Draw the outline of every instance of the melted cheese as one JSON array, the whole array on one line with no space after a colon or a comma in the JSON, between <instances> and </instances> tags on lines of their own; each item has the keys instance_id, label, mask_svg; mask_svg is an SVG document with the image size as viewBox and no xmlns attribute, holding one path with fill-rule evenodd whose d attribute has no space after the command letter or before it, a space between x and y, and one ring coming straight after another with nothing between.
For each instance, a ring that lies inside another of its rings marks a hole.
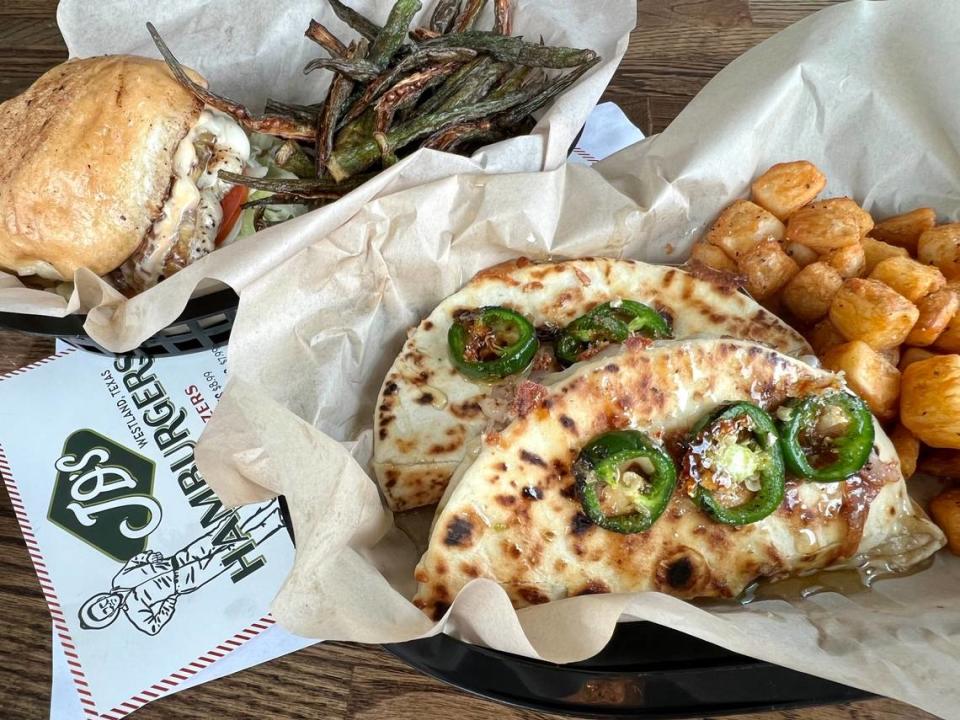
<instances>
[{"instance_id":1,"label":"melted cheese","mask_svg":"<svg viewBox=\"0 0 960 720\"><path fill-rule=\"evenodd\" d=\"M218 171L242 172L250 156L250 146L246 133L230 116L210 108L205 108L193 127L180 143L173 157L173 173L170 192L158 218L146 236L143 247L123 266L122 271L129 284L138 289L153 286L161 277L169 255L186 234L189 245L189 263L212 251L222 218L221 201L231 186L218 178ZM202 160L198 150L209 144L210 155L204 168L198 167Z\"/></svg>"}]
</instances>

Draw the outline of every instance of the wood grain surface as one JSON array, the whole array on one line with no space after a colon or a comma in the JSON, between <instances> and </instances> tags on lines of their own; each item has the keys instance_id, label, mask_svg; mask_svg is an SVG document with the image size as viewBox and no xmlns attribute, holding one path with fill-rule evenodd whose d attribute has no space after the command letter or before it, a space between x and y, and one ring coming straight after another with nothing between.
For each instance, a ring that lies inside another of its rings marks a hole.
<instances>
[{"instance_id":1,"label":"wood grain surface","mask_svg":"<svg viewBox=\"0 0 960 720\"><path fill-rule=\"evenodd\" d=\"M502 706L466 694L417 673L377 647L332 643L319 645L220 680L158 700L135 713L136 718L320 718L332 720L420 720L444 717L509 720L556 717ZM647 135L662 130L712 76L740 54L786 26L819 9L835 4L836 0L638 0L638 23L625 58L605 97L618 102ZM0 719L36 719L49 717L51 633L50 619L6 493L0 496ZM67 56L55 19L57 0L0 0L0 101L26 89L37 76ZM807 718L811 720L894 720L932 717L900 703L882 698L845 705L742 716L751 720ZM50 355L54 345L47 339L0 331L0 374ZM23 407L24 415L52 412L55 408Z\"/></svg>"}]
</instances>

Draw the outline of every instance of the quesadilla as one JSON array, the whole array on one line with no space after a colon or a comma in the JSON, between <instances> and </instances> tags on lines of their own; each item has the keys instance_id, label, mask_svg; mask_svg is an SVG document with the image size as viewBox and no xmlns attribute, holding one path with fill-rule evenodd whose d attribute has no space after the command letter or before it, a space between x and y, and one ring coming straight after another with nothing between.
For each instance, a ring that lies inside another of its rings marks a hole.
<instances>
[{"instance_id":1,"label":"quesadilla","mask_svg":"<svg viewBox=\"0 0 960 720\"><path fill-rule=\"evenodd\" d=\"M543 391L536 401L503 430L484 434L478 456L465 460L434 520L429 545L415 571L419 587L414 603L438 620L463 586L476 577L498 581L517 608L588 593L659 591L684 598L734 598L758 578L780 578L822 569L856 568L864 572L901 571L929 557L944 544L944 536L909 498L894 449L862 401L847 390L840 377L758 344L734 340L701 339L636 347L631 343L573 368Z\"/></svg>"},{"instance_id":2,"label":"quesadilla","mask_svg":"<svg viewBox=\"0 0 960 720\"><path fill-rule=\"evenodd\" d=\"M537 264L523 258L481 271L459 291L446 299L410 333L397 359L385 377L376 405L373 468L389 505L395 512L438 502L453 471L464 457L466 445L486 428L506 424L516 409L531 401L534 388L524 381L539 379L602 348L605 343L585 341L593 337L622 338L623 332L644 324L639 337L735 337L759 342L792 356L812 352L803 337L732 285L701 279L679 268L646 264L634 261L599 258ZM494 308L502 317L487 322L519 323L536 330L537 338L510 338L526 366L501 378L471 377L471 369L484 363L451 363L450 330L478 309Z\"/></svg>"}]
</instances>

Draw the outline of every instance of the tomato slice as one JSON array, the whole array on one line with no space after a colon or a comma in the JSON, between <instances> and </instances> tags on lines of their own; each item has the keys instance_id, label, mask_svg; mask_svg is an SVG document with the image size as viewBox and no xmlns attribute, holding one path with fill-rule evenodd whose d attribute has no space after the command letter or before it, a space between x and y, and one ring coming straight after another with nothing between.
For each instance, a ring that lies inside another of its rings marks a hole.
<instances>
[{"instance_id":1,"label":"tomato slice","mask_svg":"<svg viewBox=\"0 0 960 720\"><path fill-rule=\"evenodd\" d=\"M244 203L247 201L249 190L246 186L238 185L234 185L221 202L222 210L222 221L214 244L219 247L228 236L241 215Z\"/></svg>"}]
</instances>

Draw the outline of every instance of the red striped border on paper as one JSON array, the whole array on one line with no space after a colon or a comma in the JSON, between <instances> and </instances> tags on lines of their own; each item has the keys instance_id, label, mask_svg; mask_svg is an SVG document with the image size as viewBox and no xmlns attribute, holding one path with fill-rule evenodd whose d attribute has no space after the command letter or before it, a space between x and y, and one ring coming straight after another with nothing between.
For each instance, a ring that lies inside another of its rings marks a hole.
<instances>
[{"instance_id":1,"label":"red striped border on paper","mask_svg":"<svg viewBox=\"0 0 960 720\"><path fill-rule=\"evenodd\" d=\"M578 146L574 146L573 152L578 156L585 160L592 165L600 160L589 152Z\"/></svg>"},{"instance_id":2,"label":"red striped border on paper","mask_svg":"<svg viewBox=\"0 0 960 720\"><path fill-rule=\"evenodd\" d=\"M63 357L77 351L77 348L70 348L59 352L41 359L35 362L7 372L0 375L0 380L4 380L13 377L24 374L29 371L37 368L61 357Z\"/></svg>"},{"instance_id":3,"label":"red striped border on paper","mask_svg":"<svg viewBox=\"0 0 960 720\"><path fill-rule=\"evenodd\" d=\"M108 711L101 713L95 704L64 614L43 556L2 446L0 444L0 475L6 488L42 591L52 617L53 626L61 645L84 712L88 718L100 720L118 720L148 703L160 697L269 628L276 621L268 614L200 656L193 661ZM0 380L18 375L76 351L69 349L0 376Z\"/></svg>"}]
</instances>

